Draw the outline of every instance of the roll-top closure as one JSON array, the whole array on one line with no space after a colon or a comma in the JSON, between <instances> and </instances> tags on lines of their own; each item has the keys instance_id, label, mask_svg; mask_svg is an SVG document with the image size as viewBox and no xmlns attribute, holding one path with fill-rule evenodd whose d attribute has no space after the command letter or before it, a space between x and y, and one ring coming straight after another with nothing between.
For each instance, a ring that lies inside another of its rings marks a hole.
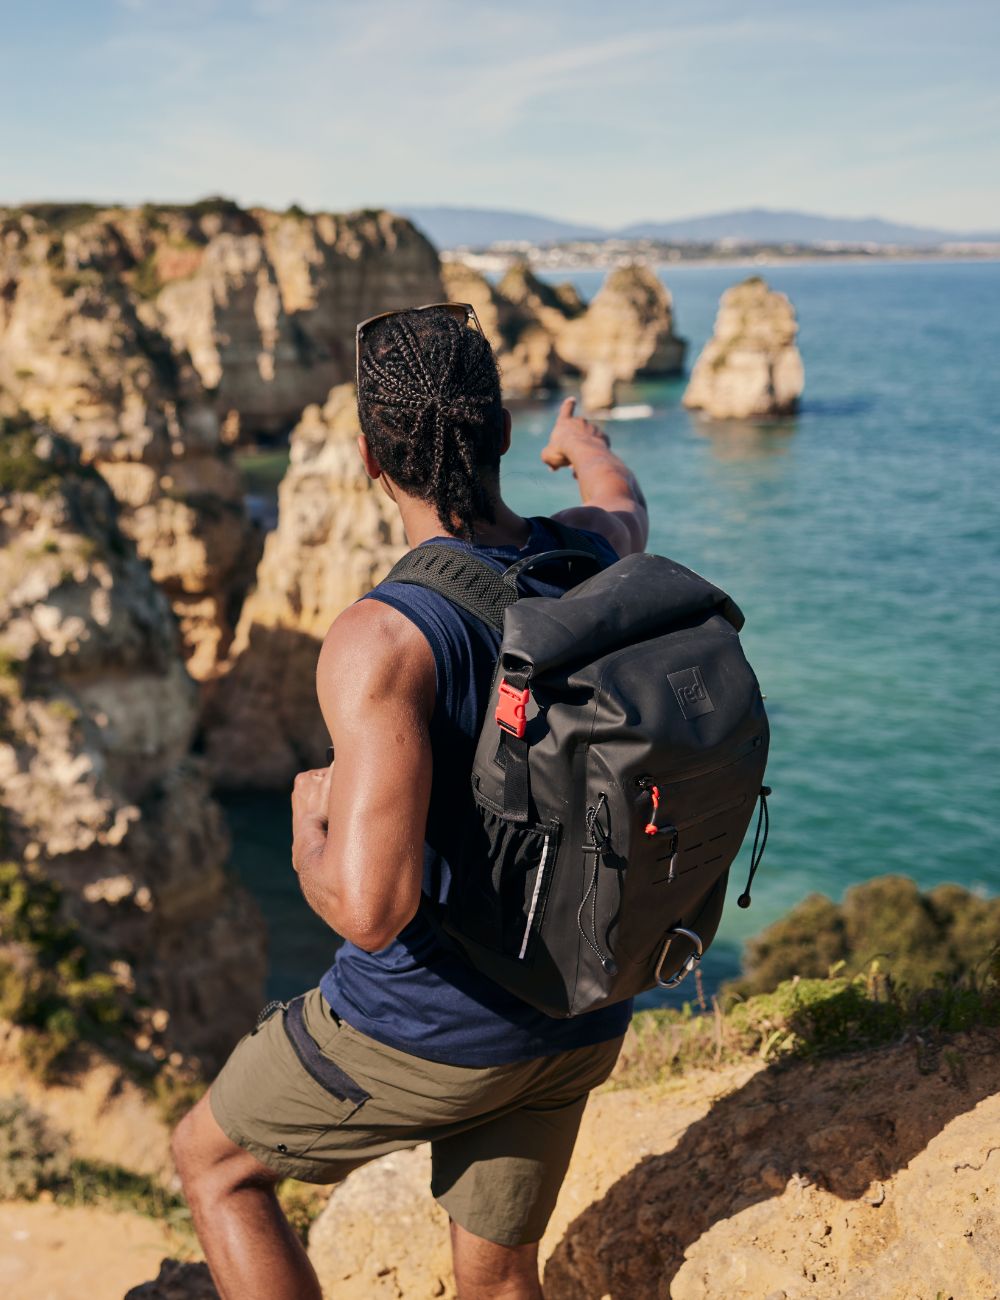
<instances>
[{"instance_id":1,"label":"roll-top closure","mask_svg":"<svg viewBox=\"0 0 1000 1300\"><path fill-rule=\"evenodd\" d=\"M741 610L727 594L692 571L664 557L644 553L632 555L588 579L559 598L526 597L506 609L501 655L504 666L527 668L533 676L569 665L583 654L591 661L626 645L664 633L700 616L720 615L738 632L745 622Z\"/></svg>"}]
</instances>

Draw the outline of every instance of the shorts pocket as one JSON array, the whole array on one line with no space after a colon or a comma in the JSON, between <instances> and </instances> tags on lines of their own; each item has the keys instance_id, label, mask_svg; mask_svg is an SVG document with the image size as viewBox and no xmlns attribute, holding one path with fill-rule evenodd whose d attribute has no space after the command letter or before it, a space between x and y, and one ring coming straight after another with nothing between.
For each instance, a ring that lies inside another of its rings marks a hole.
<instances>
[{"instance_id":1,"label":"shorts pocket","mask_svg":"<svg viewBox=\"0 0 1000 1300\"><path fill-rule=\"evenodd\" d=\"M342 1102L351 1103L355 1109L370 1099L370 1094L363 1088L333 1060L323 1053L307 1029L303 1015L304 996L300 996L288 1003L283 1010L283 1022L285 1031L298 1059L307 1073L329 1093Z\"/></svg>"},{"instance_id":2,"label":"shorts pocket","mask_svg":"<svg viewBox=\"0 0 1000 1300\"><path fill-rule=\"evenodd\" d=\"M460 938L467 938L495 952L523 960L530 960L534 939L540 927L559 848L560 823L531 824L517 823L477 793L474 820L464 847L458 888L448 906L448 927Z\"/></svg>"}]
</instances>

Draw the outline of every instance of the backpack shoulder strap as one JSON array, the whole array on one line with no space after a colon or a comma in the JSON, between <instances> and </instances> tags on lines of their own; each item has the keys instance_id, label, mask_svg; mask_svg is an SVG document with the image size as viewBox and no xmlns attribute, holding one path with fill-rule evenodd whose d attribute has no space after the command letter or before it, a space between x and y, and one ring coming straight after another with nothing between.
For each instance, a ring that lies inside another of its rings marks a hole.
<instances>
[{"instance_id":1,"label":"backpack shoulder strap","mask_svg":"<svg viewBox=\"0 0 1000 1300\"><path fill-rule=\"evenodd\" d=\"M557 540L558 549L534 554L514 564L504 572L499 572L483 558L448 545L431 543L417 547L405 554L392 568L384 581L414 584L433 590L502 633L505 610L518 599L517 581L522 572L557 559L569 561L592 561L603 567L606 558L590 535L547 517L544 521Z\"/></svg>"},{"instance_id":2,"label":"backpack shoulder strap","mask_svg":"<svg viewBox=\"0 0 1000 1300\"><path fill-rule=\"evenodd\" d=\"M516 590L504 581L504 575L480 557L447 545L430 544L420 546L406 553L389 572L384 581L414 584L436 591L458 606L502 632L504 611L517 598Z\"/></svg>"}]
</instances>

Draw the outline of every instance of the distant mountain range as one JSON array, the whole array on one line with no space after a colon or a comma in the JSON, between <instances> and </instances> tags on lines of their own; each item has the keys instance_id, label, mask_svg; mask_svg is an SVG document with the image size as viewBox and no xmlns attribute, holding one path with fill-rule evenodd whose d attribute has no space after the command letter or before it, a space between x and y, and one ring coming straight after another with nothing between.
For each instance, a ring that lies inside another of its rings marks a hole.
<instances>
[{"instance_id":1,"label":"distant mountain range","mask_svg":"<svg viewBox=\"0 0 1000 1300\"><path fill-rule=\"evenodd\" d=\"M897 223L876 217L843 218L792 211L755 208L674 220L637 222L617 229L577 224L530 213L475 208L416 206L403 204L393 208L412 219L439 248L486 247L497 243L523 241L540 244L580 239L643 238L682 242L711 243L727 240L769 244L795 243L805 245L827 243L926 246L960 242L1000 243L1000 232L959 232Z\"/></svg>"}]
</instances>

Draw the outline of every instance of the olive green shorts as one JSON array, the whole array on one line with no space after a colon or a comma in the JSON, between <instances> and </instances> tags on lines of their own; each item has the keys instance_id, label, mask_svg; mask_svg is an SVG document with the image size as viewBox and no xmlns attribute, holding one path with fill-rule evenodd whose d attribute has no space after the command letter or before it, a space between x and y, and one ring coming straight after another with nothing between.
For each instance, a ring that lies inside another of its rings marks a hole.
<instances>
[{"instance_id":1,"label":"olive green shorts","mask_svg":"<svg viewBox=\"0 0 1000 1300\"><path fill-rule=\"evenodd\" d=\"M388 1152L430 1141L432 1156L431 1192L455 1222L476 1235L504 1245L526 1244L542 1237L563 1182L589 1092L608 1077L619 1053L621 1038L544 1057L492 1067L477 1068L431 1062L377 1042L339 1019L316 987L270 1015L239 1042L209 1091L211 1111L227 1136L277 1174L315 1183L336 1183L354 1169Z\"/></svg>"}]
</instances>

